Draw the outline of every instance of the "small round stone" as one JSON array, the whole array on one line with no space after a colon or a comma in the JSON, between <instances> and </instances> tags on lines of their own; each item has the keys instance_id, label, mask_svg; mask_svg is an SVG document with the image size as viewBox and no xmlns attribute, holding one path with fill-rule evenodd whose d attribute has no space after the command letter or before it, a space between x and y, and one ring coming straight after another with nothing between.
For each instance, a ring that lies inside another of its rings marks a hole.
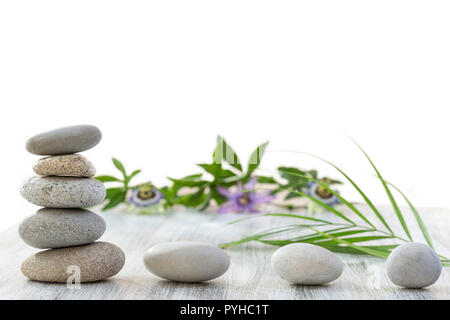
<instances>
[{"instance_id":1,"label":"small round stone","mask_svg":"<svg viewBox=\"0 0 450 320\"><path fill-rule=\"evenodd\" d=\"M125 261L125 255L120 248L110 243L104 242L96 242L85 245L72 247L46 250L37 253L25 260L22 264L21 270L24 275L31 280L47 282L66 282L70 276L75 281L79 275L80 282L92 282L106 279L118 273L124 265Z\"/></svg>"},{"instance_id":2,"label":"small round stone","mask_svg":"<svg viewBox=\"0 0 450 320\"><path fill-rule=\"evenodd\" d=\"M100 181L91 178L47 176L44 177L36 176L28 179L21 187L20 192L23 197L30 202L36 205L51 208L85 208L94 206L101 203L104 199L106 194L106 190L104 186Z\"/></svg>"},{"instance_id":3,"label":"small round stone","mask_svg":"<svg viewBox=\"0 0 450 320\"><path fill-rule=\"evenodd\" d=\"M388 277L396 285L407 288L423 288L431 285L437 281L440 276L442 268L441 260L434 250L428 246L422 243L406 243L395 248L388 257L386 264Z\"/></svg>"},{"instance_id":4,"label":"small round stone","mask_svg":"<svg viewBox=\"0 0 450 320\"><path fill-rule=\"evenodd\" d=\"M56 129L39 134L32 137L26 142L26 148L30 153L38 155L55 155L76 153L91 149L98 144L102 136L101 131L96 127L92 125L76 125Z\"/></svg>"},{"instance_id":5,"label":"small round stone","mask_svg":"<svg viewBox=\"0 0 450 320\"><path fill-rule=\"evenodd\" d=\"M19 227L19 233L24 242L33 247L42 249L75 246L91 243L100 238L106 229L106 225L104 219L98 215L86 210L80 209L57 209L43 208L33 215L24 220Z\"/></svg>"},{"instance_id":6,"label":"small round stone","mask_svg":"<svg viewBox=\"0 0 450 320\"><path fill-rule=\"evenodd\" d=\"M184 282L200 282L210 280L218 277L225 273L228 269L230 264L230 259L228 255L224 250L212 245L198 242L182 241L178 242L166 242L155 245L148 250L144 256L144 263L147 269L152 273L162 278L173 281Z\"/></svg>"},{"instance_id":7,"label":"small round stone","mask_svg":"<svg viewBox=\"0 0 450 320\"><path fill-rule=\"evenodd\" d=\"M318 285L327 283L335 280L339 278L343 271L343 264L339 257L330 251L319 246L305 243L295 243L281 247L275 251L271 259L272 267L281 278L294 284L311 285Z\"/></svg>"},{"instance_id":8,"label":"small round stone","mask_svg":"<svg viewBox=\"0 0 450 320\"><path fill-rule=\"evenodd\" d=\"M77 154L70 154L66 155L62 155L52 156L40 159L38 161L33 167L34 172L39 175L46 176L50 175L57 176L91 177L94 176L96 171L94 166L88 159L81 155Z\"/></svg>"}]
</instances>

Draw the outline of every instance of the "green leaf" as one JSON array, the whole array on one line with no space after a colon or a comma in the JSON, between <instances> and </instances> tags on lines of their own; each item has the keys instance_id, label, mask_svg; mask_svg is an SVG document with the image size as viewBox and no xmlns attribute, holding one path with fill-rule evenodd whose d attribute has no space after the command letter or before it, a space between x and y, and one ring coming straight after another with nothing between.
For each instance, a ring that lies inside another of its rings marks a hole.
<instances>
[{"instance_id":1,"label":"green leaf","mask_svg":"<svg viewBox=\"0 0 450 320\"><path fill-rule=\"evenodd\" d=\"M319 222L327 224L335 224L332 222L327 220L315 218L307 216L298 215L296 214L278 213L267 213L260 216L272 216L287 217L300 219L304 220L308 220L312 221Z\"/></svg>"},{"instance_id":2,"label":"green leaf","mask_svg":"<svg viewBox=\"0 0 450 320\"><path fill-rule=\"evenodd\" d=\"M308 175L315 179L319 178L318 177L318 173L317 170L310 170L306 172ZM335 183L340 183L340 182L336 180L331 180Z\"/></svg>"},{"instance_id":3,"label":"green leaf","mask_svg":"<svg viewBox=\"0 0 450 320\"><path fill-rule=\"evenodd\" d=\"M203 211L206 210L209 205L212 198L212 193L210 193L212 192L208 193L205 200L203 204L202 203L199 209L199 211Z\"/></svg>"},{"instance_id":4,"label":"green leaf","mask_svg":"<svg viewBox=\"0 0 450 320\"><path fill-rule=\"evenodd\" d=\"M202 188L197 191L193 193L181 196L176 199L175 203L183 205L187 207L196 207L200 205L206 201L207 197L207 196L204 192L204 188Z\"/></svg>"},{"instance_id":5,"label":"green leaf","mask_svg":"<svg viewBox=\"0 0 450 320\"><path fill-rule=\"evenodd\" d=\"M214 180L218 180L223 181L228 184L227 179L237 176L236 175L236 174L230 170L226 169L223 169L221 165L219 164L214 163L210 164L200 163L202 164L196 164L199 166L209 173L214 177Z\"/></svg>"},{"instance_id":6,"label":"green leaf","mask_svg":"<svg viewBox=\"0 0 450 320\"><path fill-rule=\"evenodd\" d=\"M267 214L263 214L246 217L231 221L231 222L227 223L227 225L229 225L241 222L247 220L262 217L276 216L281 217L286 217L312 221L319 222L326 224L334 224L333 222L326 220L311 217L293 214L283 213L265 213Z\"/></svg>"},{"instance_id":7,"label":"green leaf","mask_svg":"<svg viewBox=\"0 0 450 320\"><path fill-rule=\"evenodd\" d=\"M312 230L320 234L347 246L366 253L372 255L377 256L383 258L387 258L388 254L386 252L379 250L355 245L352 243L338 238L334 236L321 231L313 227L308 227Z\"/></svg>"},{"instance_id":8,"label":"green leaf","mask_svg":"<svg viewBox=\"0 0 450 320\"><path fill-rule=\"evenodd\" d=\"M125 192L124 188L120 187L116 187L118 188L110 188L106 189L106 194L105 199L109 199L113 198L116 194L120 193Z\"/></svg>"},{"instance_id":9,"label":"green leaf","mask_svg":"<svg viewBox=\"0 0 450 320\"><path fill-rule=\"evenodd\" d=\"M302 196L296 193L289 192L285 197L284 200L289 200L295 198L301 198Z\"/></svg>"},{"instance_id":10,"label":"green leaf","mask_svg":"<svg viewBox=\"0 0 450 320\"><path fill-rule=\"evenodd\" d=\"M123 176L125 180L127 176L126 173L124 166L119 160L113 157L112 160L113 163L116 168L120 171L121 171L122 174Z\"/></svg>"},{"instance_id":11,"label":"green leaf","mask_svg":"<svg viewBox=\"0 0 450 320\"><path fill-rule=\"evenodd\" d=\"M226 169L222 169L219 173L218 178L221 180L225 181L229 178L237 176L236 175L236 174L230 170Z\"/></svg>"},{"instance_id":12,"label":"green leaf","mask_svg":"<svg viewBox=\"0 0 450 320\"><path fill-rule=\"evenodd\" d=\"M356 237L344 238L343 240L354 243L359 242L365 242L377 240L391 239L394 237L390 236L367 236L365 237Z\"/></svg>"},{"instance_id":13,"label":"green leaf","mask_svg":"<svg viewBox=\"0 0 450 320\"><path fill-rule=\"evenodd\" d=\"M247 172L247 176L250 176L259 166L261 162L262 158L269 143L270 142L266 142L257 147L257 148L251 155L249 160Z\"/></svg>"},{"instance_id":14,"label":"green leaf","mask_svg":"<svg viewBox=\"0 0 450 320\"><path fill-rule=\"evenodd\" d=\"M363 233L367 232L371 232L373 230L356 230L344 231L342 230L347 230L355 228L355 226L342 226L344 227L332 228L327 230L323 230L323 232L337 236L345 236L355 234ZM292 238L286 240L290 241L293 243L301 242L314 243L321 243L326 240L329 239L322 235L318 235L317 233L311 233L309 234L308 234Z\"/></svg>"},{"instance_id":15,"label":"green leaf","mask_svg":"<svg viewBox=\"0 0 450 320\"><path fill-rule=\"evenodd\" d=\"M407 203L414 215L418 225L421 230L422 233L429 246L434 249L434 245L433 244L432 239L418 211L413 205L403 192L397 187L391 183L387 182L390 185L396 190L397 190Z\"/></svg>"},{"instance_id":16,"label":"green leaf","mask_svg":"<svg viewBox=\"0 0 450 320\"><path fill-rule=\"evenodd\" d=\"M125 182L126 185L128 185L131 180L137 175L142 172L141 171L141 170L138 169L138 170L133 171L130 175L126 177Z\"/></svg>"},{"instance_id":17,"label":"green leaf","mask_svg":"<svg viewBox=\"0 0 450 320\"><path fill-rule=\"evenodd\" d=\"M140 173L141 173L141 170L140 169L133 171L128 177L130 181L133 177L134 177Z\"/></svg>"},{"instance_id":18,"label":"green leaf","mask_svg":"<svg viewBox=\"0 0 450 320\"><path fill-rule=\"evenodd\" d=\"M299 181L303 182L307 181L304 177L306 174L306 172L294 167L285 167L281 166L277 168L277 169L281 177L289 181L289 184L294 184L294 185L298 184Z\"/></svg>"},{"instance_id":19,"label":"green leaf","mask_svg":"<svg viewBox=\"0 0 450 320\"><path fill-rule=\"evenodd\" d=\"M255 234L251 236L245 237L239 240L231 242L219 244L221 248L227 248L242 244L248 242L261 239L261 238L273 235L279 233L288 231L301 228L305 228L304 226L298 225L288 225L286 226L278 227L268 230L267 230L262 233Z\"/></svg>"},{"instance_id":20,"label":"green leaf","mask_svg":"<svg viewBox=\"0 0 450 320\"><path fill-rule=\"evenodd\" d=\"M164 187L157 189L164 195L164 199L165 199L167 204L170 206L174 205L176 200L177 196L176 197L177 188L165 186Z\"/></svg>"},{"instance_id":21,"label":"green leaf","mask_svg":"<svg viewBox=\"0 0 450 320\"><path fill-rule=\"evenodd\" d=\"M338 253L350 254L365 255L370 255L369 253L363 252L359 250L353 249L355 248L341 246L339 245L317 244L318 245L333 252ZM369 249L371 248L369 247L368 247Z\"/></svg>"},{"instance_id":22,"label":"green leaf","mask_svg":"<svg viewBox=\"0 0 450 320\"><path fill-rule=\"evenodd\" d=\"M359 254L372 255L368 253L360 250L357 250L351 247L342 246L340 245L336 242L336 244L323 244L319 243L315 244L337 253L354 254ZM386 256L388 256L390 253L391 248L384 248L390 246L359 246L360 248L373 249L378 251L382 254ZM397 246L395 244L394 248Z\"/></svg>"},{"instance_id":23,"label":"green leaf","mask_svg":"<svg viewBox=\"0 0 450 320\"><path fill-rule=\"evenodd\" d=\"M383 186L388 197L393 207L398 219L404 230L408 238L412 241L413 241L405 220L401 212L399 207L394 198L386 182L383 178L375 165L364 149L354 140L352 138L352 140L356 145L362 152L366 157L369 162L376 173Z\"/></svg>"},{"instance_id":24,"label":"green leaf","mask_svg":"<svg viewBox=\"0 0 450 320\"><path fill-rule=\"evenodd\" d=\"M357 230L343 231L341 230L346 230L354 227L352 226L348 227L343 227L330 230L328 230L322 231L330 235L332 235L336 237L341 237L355 234L359 234L363 233L372 232L372 230ZM320 241L324 239L324 235L314 235L312 236L305 237L300 241L306 241L315 243L316 241Z\"/></svg>"},{"instance_id":25,"label":"green leaf","mask_svg":"<svg viewBox=\"0 0 450 320\"><path fill-rule=\"evenodd\" d=\"M223 137L219 135L217 138L217 143L216 148L214 154L214 161L215 163L219 163L223 160L235 168L240 172L242 172L242 166L239 159L237 155L231 146L229 146Z\"/></svg>"},{"instance_id":26,"label":"green leaf","mask_svg":"<svg viewBox=\"0 0 450 320\"><path fill-rule=\"evenodd\" d=\"M245 176L240 176L234 175L236 176L232 176L225 178L221 178L220 180L220 184L223 186L228 187L234 185L239 181L243 181L244 183L244 179L245 181L247 177Z\"/></svg>"},{"instance_id":27,"label":"green leaf","mask_svg":"<svg viewBox=\"0 0 450 320\"><path fill-rule=\"evenodd\" d=\"M117 193L112 197L110 198L108 203L102 208L102 211L105 211L111 209L115 207L121 203L125 201L126 192L124 191L122 191Z\"/></svg>"},{"instance_id":28,"label":"green leaf","mask_svg":"<svg viewBox=\"0 0 450 320\"><path fill-rule=\"evenodd\" d=\"M340 243L336 241L330 241L330 243L326 243L320 242L314 244L329 250L337 253L354 254L360 255L362 254L371 255L370 253L364 252L359 249L358 250L354 248L340 245ZM390 246L360 246L361 248L372 249L379 251L382 255L388 256L390 252L393 248L397 247L397 245L392 245ZM258 239L254 241L257 241L266 244L277 246L284 246L293 243L299 243L297 242L293 242L289 240L264 240Z\"/></svg>"},{"instance_id":29,"label":"green leaf","mask_svg":"<svg viewBox=\"0 0 450 320\"><path fill-rule=\"evenodd\" d=\"M123 181L113 176L105 175L100 175L102 176L97 176L94 178L102 182L121 182Z\"/></svg>"},{"instance_id":30,"label":"green leaf","mask_svg":"<svg viewBox=\"0 0 450 320\"><path fill-rule=\"evenodd\" d=\"M196 174L194 175L187 176L185 177L180 179L168 178L170 180L179 187L201 187L206 185L209 184L209 181L203 180L201 180L202 176L202 174Z\"/></svg>"},{"instance_id":31,"label":"green leaf","mask_svg":"<svg viewBox=\"0 0 450 320\"><path fill-rule=\"evenodd\" d=\"M338 199L354 212L363 220L373 228L375 228L375 227L353 204L348 201L337 192L332 189L325 183L321 181L311 177L306 176L306 175L290 172L289 174L293 175L300 176L308 180L314 181L338 198Z\"/></svg>"},{"instance_id":32,"label":"green leaf","mask_svg":"<svg viewBox=\"0 0 450 320\"><path fill-rule=\"evenodd\" d=\"M383 224L390 233L393 234L393 232L382 215L379 211L374 205L373 203L354 181L341 169L337 166L331 162L316 155L310 153L302 152L297 152L293 151L296 153L305 154L315 158L324 162L328 164L333 167L345 177L359 193L367 204L372 210L374 213Z\"/></svg>"},{"instance_id":33,"label":"green leaf","mask_svg":"<svg viewBox=\"0 0 450 320\"><path fill-rule=\"evenodd\" d=\"M258 175L258 183L271 184L277 184L278 182L272 177Z\"/></svg>"},{"instance_id":34,"label":"green leaf","mask_svg":"<svg viewBox=\"0 0 450 320\"><path fill-rule=\"evenodd\" d=\"M227 201L228 199L222 195L218 192L217 193L216 187L217 186L213 185L211 186L210 187L210 192L211 198L215 200L216 204L220 206L221 205Z\"/></svg>"},{"instance_id":35,"label":"green leaf","mask_svg":"<svg viewBox=\"0 0 450 320\"><path fill-rule=\"evenodd\" d=\"M222 169L220 164L214 163L208 164L204 163L201 163L196 165L202 168L207 172L214 176L215 177L217 177Z\"/></svg>"},{"instance_id":36,"label":"green leaf","mask_svg":"<svg viewBox=\"0 0 450 320\"><path fill-rule=\"evenodd\" d=\"M292 191L290 192L296 193L304 197L306 197L324 208L329 211L333 213L339 217L349 222L354 225L356 225L352 220L346 217L340 212L338 211L334 208L326 204L320 200L305 193L298 191Z\"/></svg>"},{"instance_id":37,"label":"green leaf","mask_svg":"<svg viewBox=\"0 0 450 320\"><path fill-rule=\"evenodd\" d=\"M186 176L178 180L191 181L200 181L203 175L203 174L199 173L201 174L195 174Z\"/></svg>"}]
</instances>

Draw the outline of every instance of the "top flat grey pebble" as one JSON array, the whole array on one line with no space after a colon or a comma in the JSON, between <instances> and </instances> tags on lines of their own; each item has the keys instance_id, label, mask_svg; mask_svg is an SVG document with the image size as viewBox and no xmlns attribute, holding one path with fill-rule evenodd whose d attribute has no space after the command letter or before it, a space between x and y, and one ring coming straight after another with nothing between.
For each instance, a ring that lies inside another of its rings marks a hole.
<instances>
[{"instance_id":1,"label":"top flat grey pebble","mask_svg":"<svg viewBox=\"0 0 450 320\"><path fill-rule=\"evenodd\" d=\"M30 153L38 155L58 155L75 153L85 151L92 148L98 144L102 137L101 131L96 127L92 125L76 125L56 129L35 135L26 142L26 148Z\"/></svg>"}]
</instances>

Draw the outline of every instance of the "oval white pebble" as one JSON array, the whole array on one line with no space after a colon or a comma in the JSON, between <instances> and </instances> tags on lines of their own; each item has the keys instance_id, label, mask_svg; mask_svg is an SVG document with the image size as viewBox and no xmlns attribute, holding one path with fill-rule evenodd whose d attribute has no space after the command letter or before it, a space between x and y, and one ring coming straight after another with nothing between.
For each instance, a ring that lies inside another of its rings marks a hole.
<instances>
[{"instance_id":1,"label":"oval white pebble","mask_svg":"<svg viewBox=\"0 0 450 320\"><path fill-rule=\"evenodd\" d=\"M295 284L312 285L318 285L327 283L335 280L340 277L343 271L343 264L340 258L329 250L315 245L304 243L294 243L282 247L276 250L272 257L271 261L272 267L281 278Z\"/></svg>"},{"instance_id":2,"label":"oval white pebble","mask_svg":"<svg viewBox=\"0 0 450 320\"><path fill-rule=\"evenodd\" d=\"M422 243L408 243L399 246L392 251L386 262L387 274L390 280L396 285L407 288L422 288L431 285L437 281L441 273L442 265L439 257L433 249Z\"/></svg>"},{"instance_id":3,"label":"oval white pebble","mask_svg":"<svg viewBox=\"0 0 450 320\"><path fill-rule=\"evenodd\" d=\"M147 251L144 256L144 263L147 269L152 273L164 279L181 282L200 282L210 280L218 277L225 273L228 269L230 264L230 259L228 255L224 250L212 245L198 242L181 241L179 242L167 242L156 244Z\"/></svg>"}]
</instances>

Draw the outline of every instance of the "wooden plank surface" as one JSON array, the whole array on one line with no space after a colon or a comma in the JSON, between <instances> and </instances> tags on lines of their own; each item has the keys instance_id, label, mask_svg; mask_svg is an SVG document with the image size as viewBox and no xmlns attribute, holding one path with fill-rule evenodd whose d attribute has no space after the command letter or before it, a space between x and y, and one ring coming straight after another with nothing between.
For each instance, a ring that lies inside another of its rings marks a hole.
<instances>
[{"instance_id":1,"label":"wooden plank surface","mask_svg":"<svg viewBox=\"0 0 450 320\"><path fill-rule=\"evenodd\" d=\"M450 299L450 268L444 268L441 276L437 283L425 289L413 290L399 288L390 283L385 273L384 260L366 256L340 255L345 265L344 273L337 281L323 286L308 286L292 285L279 278L270 267L271 254L277 248L255 244L248 244L227 250L232 262L229 271L218 279L198 284L176 283L163 280L149 273L143 265L142 257L147 248L158 242L180 240L197 240L216 244L226 241L238 239L242 235L255 233L265 228L292 223L293 221L274 217L251 219L241 224L226 225L226 223L242 216L233 214L219 215L209 213L181 212L155 216L140 216L119 212L101 213L107 223L107 230L100 240L111 242L121 247L125 253L127 260L125 266L119 274L106 281L81 285L81 289L68 289L65 284L47 284L27 280L20 272L20 264L26 257L39 250L28 247L20 238L16 226L0 234L0 299L7 299ZM428 208L420 210L436 243L439 253L450 256L450 210ZM414 236L420 239L420 234L413 220L408 217ZM395 218L388 208L382 211L393 224ZM330 213L323 213L317 217L324 216L330 219Z\"/></svg>"}]
</instances>

